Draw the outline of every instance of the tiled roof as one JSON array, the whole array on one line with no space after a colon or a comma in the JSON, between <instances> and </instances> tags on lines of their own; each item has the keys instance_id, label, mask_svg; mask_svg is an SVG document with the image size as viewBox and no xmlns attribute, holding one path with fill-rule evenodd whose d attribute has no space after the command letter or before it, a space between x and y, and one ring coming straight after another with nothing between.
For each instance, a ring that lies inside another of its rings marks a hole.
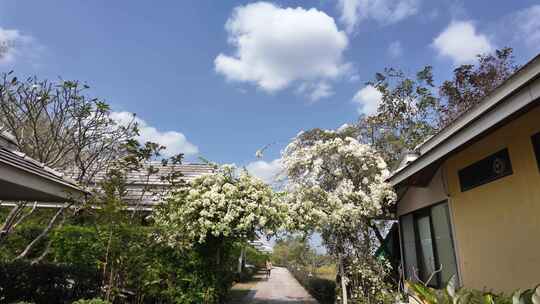
<instances>
[{"instance_id":1,"label":"tiled roof","mask_svg":"<svg viewBox=\"0 0 540 304\"><path fill-rule=\"evenodd\" d=\"M170 175L175 172L181 172L181 179L187 182L201 175L213 173L215 169L211 166L206 164L170 164L164 165L160 162L148 162L141 170L128 173L127 180L127 194L124 198L129 204L136 205L141 208L146 209L150 209L161 202L166 193L170 183L162 178ZM148 175L147 172L149 166L151 166L159 171L154 174ZM98 182L104 178L104 171L96 175L95 181Z\"/></svg>"},{"instance_id":2,"label":"tiled roof","mask_svg":"<svg viewBox=\"0 0 540 304\"><path fill-rule=\"evenodd\" d=\"M74 190L84 192L81 188L77 186L75 182L61 173L52 169L20 152L11 150L0 145L0 163L16 168L41 177L51 181L68 187Z\"/></svg>"},{"instance_id":3,"label":"tiled roof","mask_svg":"<svg viewBox=\"0 0 540 304\"><path fill-rule=\"evenodd\" d=\"M161 201L169 186L169 182L164 178L176 172L182 173L180 179L188 182L193 179L201 175L214 172L214 168L206 164L170 164L164 165L160 162L147 162L141 170L129 172L127 178L127 194L124 198L128 203L139 206L146 209L150 209ZM0 164L4 164L46 179L77 191L84 192L69 176L73 176L76 174L64 174L46 166L24 154L15 150L16 146L12 136L4 132L0 132ZM97 173L94 179L95 185L105 177L105 171ZM150 166L157 170L157 173L149 175L147 173Z\"/></svg>"}]
</instances>

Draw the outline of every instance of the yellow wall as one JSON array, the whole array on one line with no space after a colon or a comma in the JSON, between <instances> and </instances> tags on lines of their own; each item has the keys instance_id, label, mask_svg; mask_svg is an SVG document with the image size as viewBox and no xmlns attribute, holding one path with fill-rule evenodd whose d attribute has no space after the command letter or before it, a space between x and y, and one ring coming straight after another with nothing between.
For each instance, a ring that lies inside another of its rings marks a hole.
<instances>
[{"instance_id":1,"label":"yellow wall","mask_svg":"<svg viewBox=\"0 0 540 304\"><path fill-rule=\"evenodd\" d=\"M444 164L447 177L450 196L450 209L452 214L462 281L465 287L477 288L481 289L485 287L498 291L509 291L519 288L530 288L540 283L540 175L531 143L531 135L540 131L540 106L536 108L451 157ZM461 193L457 171L503 148L508 148L514 174Z\"/></svg>"}]
</instances>

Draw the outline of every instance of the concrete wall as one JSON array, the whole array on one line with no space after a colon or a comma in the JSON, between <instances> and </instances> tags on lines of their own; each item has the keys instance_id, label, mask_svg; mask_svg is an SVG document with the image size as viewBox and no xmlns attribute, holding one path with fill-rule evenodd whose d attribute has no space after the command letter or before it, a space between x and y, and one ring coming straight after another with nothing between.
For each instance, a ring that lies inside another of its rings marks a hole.
<instances>
[{"instance_id":1,"label":"concrete wall","mask_svg":"<svg viewBox=\"0 0 540 304\"><path fill-rule=\"evenodd\" d=\"M540 131L540 106L536 108L451 157L444 164L448 184L450 207L454 223L454 228L461 274L461 280L464 286L481 289L485 287L499 291L511 291L518 288L531 288L540 282L540 174L531 143L531 135ZM464 192L460 190L458 175L459 170L503 148L508 148L514 174Z\"/></svg>"},{"instance_id":2,"label":"concrete wall","mask_svg":"<svg viewBox=\"0 0 540 304\"><path fill-rule=\"evenodd\" d=\"M397 207L397 215L400 216L411 212L443 201L447 199L447 187L443 178L442 169L440 168L435 174L427 187L409 187L405 194L401 199Z\"/></svg>"}]
</instances>

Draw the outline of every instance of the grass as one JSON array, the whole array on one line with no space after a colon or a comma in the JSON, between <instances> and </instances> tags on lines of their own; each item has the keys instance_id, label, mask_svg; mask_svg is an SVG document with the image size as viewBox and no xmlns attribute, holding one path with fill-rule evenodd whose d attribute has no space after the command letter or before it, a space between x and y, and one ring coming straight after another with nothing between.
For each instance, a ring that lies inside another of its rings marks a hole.
<instances>
[{"instance_id":1,"label":"grass","mask_svg":"<svg viewBox=\"0 0 540 304\"><path fill-rule=\"evenodd\" d=\"M325 265L318 268L317 269L314 274L317 277L325 279L332 281L335 281L337 272L335 265L331 264L333 265Z\"/></svg>"}]
</instances>

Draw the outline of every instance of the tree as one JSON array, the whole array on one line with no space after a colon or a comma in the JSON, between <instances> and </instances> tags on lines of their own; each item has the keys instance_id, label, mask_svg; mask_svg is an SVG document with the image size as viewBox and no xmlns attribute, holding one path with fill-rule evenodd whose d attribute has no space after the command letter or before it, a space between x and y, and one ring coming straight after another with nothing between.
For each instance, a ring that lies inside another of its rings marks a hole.
<instances>
[{"instance_id":1,"label":"tree","mask_svg":"<svg viewBox=\"0 0 540 304\"><path fill-rule=\"evenodd\" d=\"M197 243L205 243L211 239L230 240L254 240L259 233L273 234L281 225L283 217L286 216L286 209L273 198L273 190L262 181L250 175L245 171L241 171L237 176L235 167L223 166L218 168L216 173L203 175L189 182L185 187L181 187L169 197L166 204L160 205L153 215L156 224L162 231L159 238L170 245L176 247L190 247Z\"/></svg>"},{"instance_id":2,"label":"tree","mask_svg":"<svg viewBox=\"0 0 540 304\"><path fill-rule=\"evenodd\" d=\"M513 49L507 47L499 50L496 50L494 54L478 55L478 61L476 65L471 64L461 65L454 70L453 79L444 81L439 89L442 102L440 108L440 127L444 127L453 121L462 114L477 104L517 70L518 66L514 63Z\"/></svg>"},{"instance_id":3,"label":"tree","mask_svg":"<svg viewBox=\"0 0 540 304\"><path fill-rule=\"evenodd\" d=\"M377 89L381 94L381 102L376 113L370 116L361 116L356 125L358 138L361 142L372 145L379 151L390 167L395 168L403 152L413 151L428 138L452 122L459 116L477 104L516 71L517 67L514 62L513 52L512 48L502 48L493 54L479 55L477 63L461 65L453 71L453 79L444 81L439 85L435 84L431 66L425 66L412 77L395 68L386 68L382 73L376 73L374 80L367 83Z\"/></svg>"},{"instance_id":4,"label":"tree","mask_svg":"<svg viewBox=\"0 0 540 304\"><path fill-rule=\"evenodd\" d=\"M314 230L321 233L324 244L330 252L336 256L340 270L343 303L347 303L348 290L354 290L358 297L374 298L373 290L379 291L384 289L382 285L347 286L349 276L353 270L360 271L361 283L372 284L383 281L380 277L385 275L373 270L379 263L372 258L375 246L374 238L381 236L377 220L391 216L387 208L398 199L392 188L385 180L389 174L385 162L372 147L361 143L350 135L355 133L354 128L346 127L337 131L316 129L299 134L285 149L282 156L288 182L286 201L289 205L289 224L295 229L306 231Z\"/></svg>"},{"instance_id":5,"label":"tree","mask_svg":"<svg viewBox=\"0 0 540 304\"><path fill-rule=\"evenodd\" d=\"M272 235L282 226L283 218L287 216L287 210L279 201L275 200L273 190L261 180L251 176L245 171L238 172L233 166L221 166L215 173L200 176L192 180L184 187L180 187L161 205L155 210L152 216L159 231L156 236L158 241L178 250L194 250L198 252L202 252L208 269L222 282L227 282L227 278L230 272L226 262L230 260L233 254L231 248L236 243L255 239L261 234ZM223 297L229 286L223 286L216 291L219 298Z\"/></svg>"},{"instance_id":6,"label":"tree","mask_svg":"<svg viewBox=\"0 0 540 304\"><path fill-rule=\"evenodd\" d=\"M109 105L102 100L87 95L88 85L75 81L65 81L53 82L46 80L39 80L34 76L22 81L10 73L3 75L0 84L0 131L6 131L13 135L17 146L20 151L52 168L71 173L73 178L81 185L86 186L92 182L97 172L102 172L114 160L122 156L125 151L125 144L137 134L138 130L135 122L125 125L121 125L111 119Z\"/></svg>"},{"instance_id":7,"label":"tree","mask_svg":"<svg viewBox=\"0 0 540 304\"><path fill-rule=\"evenodd\" d=\"M433 82L432 67L427 65L413 77L409 77L402 71L392 68L387 68L381 73L376 73L375 80L367 83L376 88L381 94L381 102L375 115L360 117L357 125L360 141L371 145L381 153L383 157L393 168L396 164L401 153L406 150L412 150L426 138L436 131L438 115L438 100L433 93L435 86Z\"/></svg>"},{"instance_id":8,"label":"tree","mask_svg":"<svg viewBox=\"0 0 540 304\"><path fill-rule=\"evenodd\" d=\"M31 77L23 81L8 73L3 75L0 84L0 131L6 131L13 135L18 149L33 158L48 166L68 174L80 185L96 192L97 197L101 197L110 190L105 183L96 182L98 173L103 176L123 182L122 186L125 193L127 172L144 171L143 175L150 176L159 172L159 168L144 166L145 162L159 156L163 146L149 142L141 145L134 138L139 134L135 120L124 124L119 124L111 118L111 108L102 100L87 95L88 86L77 81L66 81L52 82ZM63 223L66 217L77 216L82 208L88 207L100 200L95 200L86 204L79 204L73 209L73 203L66 204L53 213L43 231L18 255L18 259L27 258L33 247L47 236L50 231L54 229L58 222ZM2 225L1 242L25 219L35 211L35 206L27 211L28 202L17 202ZM181 162L182 155L171 158L171 162ZM48 245L42 255L34 261L39 261L48 253ZM167 180L172 183L179 177L170 175ZM142 193L151 191L145 186ZM116 186L115 190L120 191L121 186ZM69 215L65 214L66 210L70 210Z\"/></svg>"},{"instance_id":9,"label":"tree","mask_svg":"<svg viewBox=\"0 0 540 304\"><path fill-rule=\"evenodd\" d=\"M273 248L272 255L272 259L276 265L284 265L282 266L296 265L307 266L310 260L312 255L316 255L314 251L310 246L308 242L307 238L302 237L298 236L289 236L289 237L282 239L277 240Z\"/></svg>"}]
</instances>

